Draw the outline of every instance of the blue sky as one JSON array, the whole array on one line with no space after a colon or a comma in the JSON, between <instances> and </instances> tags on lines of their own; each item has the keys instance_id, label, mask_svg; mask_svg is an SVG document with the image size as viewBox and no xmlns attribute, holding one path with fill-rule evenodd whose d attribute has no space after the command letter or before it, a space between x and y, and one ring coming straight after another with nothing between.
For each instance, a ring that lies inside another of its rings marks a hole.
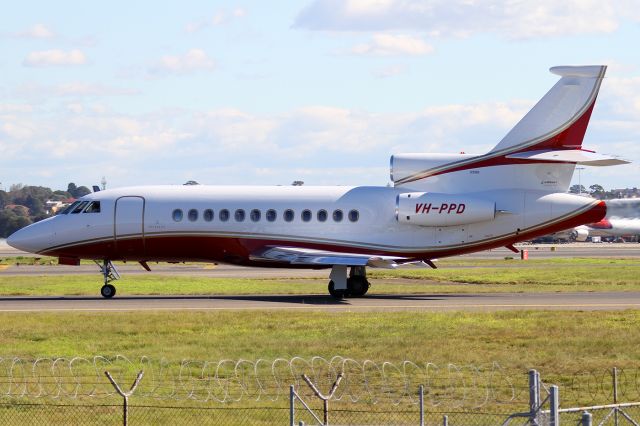
<instances>
[{"instance_id":1,"label":"blue sky","mask_svg":"<svg viewBox=\"0 0 640 426\"><path fill-rule=\"evenodd\" d=\"M182 183L190 179L209 184L289 184L296 179L311 184L387 184L389 155L401 152L482 152L492 147L557 80L547 68L565 64L609 64L609 68L584 145L599 152L620 154L636 163L628 166L586 169L582 173L582 184L600 183L606 187L638 187L640 155L640 56L636 45L640 39L640 1L541 0L536 2L514 1L310 0L299 2L282 1L88 2L15 2L4 9L0 37L0 188L16 183L62 187L71 181L86 185L97 184L105 175L109 187L143 184Z\"/></svg>"}]
</instances>

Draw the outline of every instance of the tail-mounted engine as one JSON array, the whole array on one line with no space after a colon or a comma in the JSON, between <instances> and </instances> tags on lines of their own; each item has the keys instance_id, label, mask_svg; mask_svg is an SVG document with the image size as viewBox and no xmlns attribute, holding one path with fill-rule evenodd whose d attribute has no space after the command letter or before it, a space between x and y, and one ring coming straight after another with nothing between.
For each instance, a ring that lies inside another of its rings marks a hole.
<instances>
[{"instance_id":1,"label":"tail-mounted engine","mask_svg":"<svg viewBox=\"0 0 640 426\"><path fill-rule=\"evenodd\" d=\"M496 207L495 202L458 194L451 194L416 192L399 194L396 199L396 217L398 222L422 226L453 226L493 220L496 214Z\"/></svg>"}]
</instances>

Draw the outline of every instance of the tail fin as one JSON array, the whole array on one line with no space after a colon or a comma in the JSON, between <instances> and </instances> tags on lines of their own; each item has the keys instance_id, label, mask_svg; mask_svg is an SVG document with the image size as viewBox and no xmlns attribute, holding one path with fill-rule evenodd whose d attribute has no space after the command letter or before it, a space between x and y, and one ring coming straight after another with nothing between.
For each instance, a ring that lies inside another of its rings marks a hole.
<instances>
[{"instance_id":1,"label":"tail fin","mask_svg":"<svg viewBox=\"0 0 640 426\"><path fill-rule=\"evenodd\" d=\"M564 192L568 190L576 164L603 166L628 163L623 160L598 154L582 149L582 143L607 66L560 66L551 68L551 72L562 77L492 150L483 155L404 154L394 155L391 160L392 168L391 176L395 186L408 186L425 191L436 190L455 193L473 190L477 191L512 188L539 190L547 192Z\"/></svg>"},{"instance_id":2,"label":"tail fin","mask_svg":"<svg viewBox=\"0 0 640 426\"><path fill-rule=\"evenodd\" d=\"M606 71L607 66L561 66L550 68L551 72L562 77L545 95L489 153L510 154L521 151L538 150L546 150L581 149L583 140L601 83Z\"/></svg>"}]
</instances>

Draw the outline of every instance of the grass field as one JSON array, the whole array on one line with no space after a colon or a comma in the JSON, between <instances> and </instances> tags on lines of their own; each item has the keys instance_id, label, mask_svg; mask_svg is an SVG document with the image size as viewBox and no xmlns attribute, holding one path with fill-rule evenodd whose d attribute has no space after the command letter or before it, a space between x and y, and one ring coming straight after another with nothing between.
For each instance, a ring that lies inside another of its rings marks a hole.
<instances>
[{"instance_id":1,"label":"grass field","mask_svg":"<svg viewBox=\"0 0 640 426\"><path fill-rule=\"evenodd\" d=\"M524 262L517 260L477 260L455 259L439 262L440 269L369 270L369 275L372 286L370 293L375 294L462 293L495 292L519 292L616 291L640 291L640 263L635 259L552 259L532 260ZM123 278L116 283L119 295L202 294L326 294L327 278L302 278L254 279L156 275L152 273L141 275L123 274ZM96 295L102 280L99 273L88 275L68 275L16 276L4 274L0 270L0 295ZM20 268L10 264L9 268Z\"/></svg>"},{"instance_id":2,"label":"grass field","mask_svg":"<svg viewBox=\"0 0 640 426\"><path fill-rule=\"evenodd\" d=\"M636 391L640 382L636 373L640 356L640 311L590 312L535 311L475 312L302 312L261 310L212 312L183 311L167 312L0 313L0 361L16 356L31 360L40 357L82 357L123 355L134 360L146 355L154 360L165 359L177 367L182 360L247 360L322 356L328 358L337 355L363 360L425 363L488 366L498 363L507 377L524 390L513 405L487 404L482 410L505 412L526 408L526 370L536 367L548 382L570 389L578 371L601 377L613 366L625 368ZM439 270L375 270L370 273L373 293L426 293L558 291L628 291L640 289L640 264L634 259L549 259L528 261L455 259L441 262ZM326 294L326 279L234 279L144 274L124 276L118 283L118 294L232 294L285 293ZM8 276L0 272L0 295L96 295L100 282L100 275L34 276ZM600 388L597 399L592 399L594 381L585 381L587 388L563 393L563 403L607 403L609 389ZM155 423L173 424L182 411L166 415L154 410L159 417ZM5 411L15 424L15 413L22 409L9 407ZM101 423L95 411L82 415ZM0 376L9 363L1 364ZM235 418L231 422L242 423L242 418ZM67 418L61 418L58 423L65 424ZM55 417L45 417L50 424Z\"/></svg>"},{"instance_id":3,"label":"grass field","mask_svg":"<svg viewBox=\"0 0 640 426\"><path fill-rule=\"evenodd\" d=\"M319 355L326 356L340 355L357 359L430 361L434 362L484 365L495 361L513 371L524 371L533 366L556 374L568 370L607 368L615 365L636 365L640 355L640 311L608 312L556 312L540 311L477 313L381 312L356 313L256 311L252 312L176 312L150 313L124 312L102 313L0 313L0 354L31 358L39 356L81 356L126 354L135 358L145 354L154 358L211 360L244 358L248 359Z\"/></svg>"}]
</instances>

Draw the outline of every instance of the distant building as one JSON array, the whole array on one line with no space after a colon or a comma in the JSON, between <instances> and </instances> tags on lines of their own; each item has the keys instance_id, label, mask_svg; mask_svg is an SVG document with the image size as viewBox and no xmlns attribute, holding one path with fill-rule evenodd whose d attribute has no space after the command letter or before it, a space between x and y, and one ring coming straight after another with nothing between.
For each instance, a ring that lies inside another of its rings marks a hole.
<instances>
[{"instance_id":1,"label":"distant building","mask_svg":"<svg viewBox=\"0 0 640 426\"><path fill-rule=\"evenodd\" d=\"M56 212L60 209L63 204L63 202L61 201L57 201L49 200L45 202L45 213L48 215L56 214Z\"/></svg>"},{"instance_id":2,"label":"distant building","mask_svg":"<svg viewBox=\"0 0 640 426\"><path fill-rule=\"evenodd\" d=\"M609 192L616 198L640 198L640 191L639 189L634 187L635 188L613 189Z\"/></svg>"}]
</instances>

